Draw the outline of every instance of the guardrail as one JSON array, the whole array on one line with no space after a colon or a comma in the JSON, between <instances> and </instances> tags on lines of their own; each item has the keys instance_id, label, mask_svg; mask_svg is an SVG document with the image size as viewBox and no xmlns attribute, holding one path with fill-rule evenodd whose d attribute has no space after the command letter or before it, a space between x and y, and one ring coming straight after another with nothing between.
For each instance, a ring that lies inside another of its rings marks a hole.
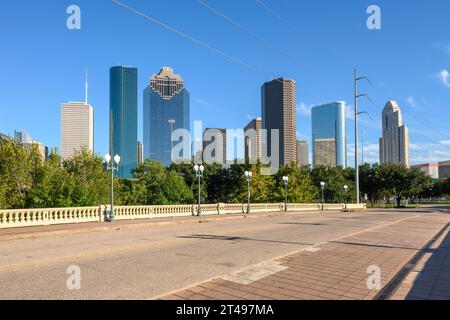
<instances>
[{"instance_id":1,"label":"guardrail","mask_svg":"<svg viewBox=\"0 0 450 320\"><path fill-rule=\"evenodd\" d=\"M95 207L65 208L35 209L0 210L0 229L5 228L34 226L73 223L96 222L105 221L105 216L109 206L104 205ZM127 220L171 217L198 215L198 205L154 205L150 206L114 206L115 220ZM241 214L247 212L247 204L233 204L220 203L216 204L207 204L201 205L201 215L207 215L230 214ZM250 205L250 212L277 212L284 211L284 203L272 203L268 204L260 203L255 203ZM300 204L290 203L287 207L287 211L315 211L322 210L322 204ZM345 209L345 204L324 204L324 211ZM353 210L359 210L366 209L366 204L348 204L346 209Z\"/></svg>"}]
</instances>

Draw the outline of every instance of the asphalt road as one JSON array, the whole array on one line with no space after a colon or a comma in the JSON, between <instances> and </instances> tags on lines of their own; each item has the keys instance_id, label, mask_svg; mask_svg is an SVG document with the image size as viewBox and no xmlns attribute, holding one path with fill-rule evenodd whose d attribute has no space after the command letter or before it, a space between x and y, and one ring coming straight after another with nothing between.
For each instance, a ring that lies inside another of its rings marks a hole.
<instances>
[{"instance_id":1,"label":"asphalt road","mask_svg":"<svg viewBox=\"0 0 450 320\"><path fill-rule=\"evenodd\" d=\"M370 211L359 213L306 213L284 215L276 214L270 216L216 221L200 223L172 224L74 234L68 234L31 239L0 240L0 299L147 299L215 277L227 274L248 266L298 251L310 246L339 238L377 226L390 223L407 217L434 211L430 208L417 210L402 210ZM68 290L67 281L70 275L66 272L70 266L78 266L81 273L81 289Z\"/></svg>"}]
</instances>

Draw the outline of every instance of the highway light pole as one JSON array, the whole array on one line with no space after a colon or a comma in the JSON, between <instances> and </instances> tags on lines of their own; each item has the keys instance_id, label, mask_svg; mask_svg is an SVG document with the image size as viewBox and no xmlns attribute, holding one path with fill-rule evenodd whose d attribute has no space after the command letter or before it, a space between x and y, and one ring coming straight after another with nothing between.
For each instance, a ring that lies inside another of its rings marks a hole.
<instances>
[{"instance_id":1,"label":"highway light pole","mask_svg":"<svg viewBox=\"0 0 450 320\"><path fill-rule=\"evenodd\" d=\"M114 172L119 170L120 156L116 154L112 160L111 156L107 153L104 157L104 161L106 165L107 170L111 170L110 195L110 214L108 218L108 222L113 222L115 217L114 214Z\"/></svg>"},{"instance_id":2,"label":"highway light pole","mask_svg":"<svg viewBox=\"0 0 450 320\"><path fill-rule=\"evenodd\" d=\"M251 213L250 212L250 185L252 177L252 172L250 171L245 171L244 174L246 178L247 184L247 214Z\"/></svg>"},{"instance_id":3,"label":"highway light pole","mask_svg":"<svg viewBox=\"0 0 450 320\"><path fill-rule=\"evenodd\" d=\"M285 211L287 212L288 195L288 191L287 186L288 188L288 183L289 177L287 176L283 176L283 180L285 192Z\"/></svg>"},{"instance_id":4,"label":"highway light pole","mask_svg":"<svg viewBox=\"0 0 450 320\"><path fill-rule=\"evenodd\" d=\"M367 98L371 103L372 101L367 94L358 94L358 81L365 79L371 84L370 80L366 77L362 76L363 77L358 77L356 68L354 71L354 108L355 130L355 173L356 195L356 203L359 204L360 202L360 196L359 173L359 169L358 138L358 115L360 114L358 111L358 99L363 96Z\"/></svg>"},{"instance_id":5,"label":"highway light pole","mask_svg":"<svg viewBox=\"0 0 450 320\"><path fill-rule=\"evenodd\" d=\"M197 163L194 167L194 172L195 170L196 177L198 180L198 206L197 215L200 216L201 214L201 178L203 177L204 167L203 165L198 166Z\"/></svg>"}]
</instances>

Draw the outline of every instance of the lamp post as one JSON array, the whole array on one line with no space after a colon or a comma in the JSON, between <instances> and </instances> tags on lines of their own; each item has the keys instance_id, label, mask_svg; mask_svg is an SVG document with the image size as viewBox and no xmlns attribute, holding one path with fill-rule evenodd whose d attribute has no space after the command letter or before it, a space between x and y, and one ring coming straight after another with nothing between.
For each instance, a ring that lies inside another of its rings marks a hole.
<instances>
[{"instance_id":1,"label":"lamp post","mask_svg":"<svg viewBox=\"0 0 450 320\"><path fill-rule=\"evenodd\" d=\"M171 144L171 160L173 163L173 142L172 137L173 131L173 127L176 122L174 119L169 119L168 122L170 126L171 130L170 138Z\"/></svg>"},{"instance_id":2,"label":"lamp post","mask_svg":"<svg viewBox=\"0 0 450 320\"><path fill-rule=\"evenodd\" d=\"M198 206L197 215L200 216L201 214L201 178L203 177L204 167L203 165L198 166L197 163L195 166L194 164L194 169L196 176L196 177L198 180Z\"/></svg>"},{"instance_id":3,"label":"lamp post","mask_svg":"<svg viewBox=\"0 0 450 320\"><path fill-rule=\"evenodd\" d=\"M252 177L252 172L250 171L245 171L244 174L246 178L247 184L247 214L251 213L250 212L250 184Z\"/></svg>"},{"instance_id":4,"label":"lamp post","mask_svg":"<svg viewBox=\"0 0 450 320\"><path fill-rule=\"evenodd\" d=\"M288 183L289 177L287 176L283 176L282 180L283 180L285 192L285 211L287 212L288 195L288 191L287 186L288 188Z\"/></svg>"},{"instance_id":5,"label":"lamp post","mask_svg":"<svg viewBox=\"0 0 450 320\"><path fill-rule=\"evenodd\" d=\"M322 197L322 212L324 209L324 194L325 182L321 181L323 182L320 182Z\"/></svg>"},{"instance_id":6,"label":"lamp post","mask_svg":"<svg viewBox=\"0 0 450 320\"><path fill-rule=\"evenodd\" d=\"M344 185L345 197L345 209L346 211L348 207L347 203L348 205L348 186L346 185Z\"/></svg>"},{"instance_id":7,"label":"lamp post","mask_svg":"<svg viewBox=\"0 0 450 320\"><path fill-rule=\"evenodd\" d=\"M111 171L111 175L110 198L110 214L108 218L109 222L113 222L115 217L114 216L114 171L118 171L119 167L120 159L120 155L115 155L113 159L110 154L105 154L104 159L107 169Z\"/></svg>"}]
</instances>

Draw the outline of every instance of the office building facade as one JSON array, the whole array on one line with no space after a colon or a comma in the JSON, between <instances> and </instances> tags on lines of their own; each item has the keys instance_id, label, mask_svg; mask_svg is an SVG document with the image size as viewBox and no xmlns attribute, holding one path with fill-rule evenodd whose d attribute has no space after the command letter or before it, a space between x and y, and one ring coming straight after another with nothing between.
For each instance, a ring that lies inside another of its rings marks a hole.
<instances>
[{"instance_id":1,"label":"office building facade","mask_svg":"<svg viewBox=\"0 0 450 320\"><path fill-rule=\"evenodd\" d=\"M63 159L67 159L73 156L78 151L84 148L93 153L94 151L94 111L91 105L81 102L70 102L61 104L61 156Z\"/></svg>"},{"instance_id":2,"label":"office building facade","mask_svg":"<svg viewBox=\"0 0 450 320\"><path fill-rule=\"evenodd\" d=\"M267 135L262 143L266 145L267 155L272 158L273 149L278 146L272 146L271 138L272 134L271 130L279 130L279 139L278 143L279 151L279 165L287 166L296 161L296 84L295 80L286 78L279 78L263 84L261 91L262 115L262 128L267 130Z\"/></svg>"},{"instance_id":3,"label":"office building facade","mask_svg":"<svg viewBox=\"0 0 450 320\"><path fill-rule=\"evenodd\" d=\"M439 162L438 165L439 179L445 179L450 178L450 161L441 161L443 162Z\"/></svg>"},{"instance_id":4,"label":"office building facade","mask_svg":"<svg viewBox=\"0 0 450 320\"><path fill-rule=\"evenodd\" d=\"M131 171L137 167L138 161L138 106L137 92L138 72L137 68L131 67L117 66L110 69L110 145L109 149L112 156L119 155L121 158L118 169L117 176L124 179L128 179L132 177Z\"/></svg>"},{"instance_id":5,"label":"office building facade","mask_svg":"<svg viewBox=\"0 0 450 320\"><path fill-rule=\"evenodd\" d=\"M437 163L426 163L428 164L424 164L414 165L410 167L419 169L423 172L429 176L433 179L439 179L439 164Z\"/></svg>"},{"instance_id":6,"label":"office building facade","mask_svg":"<svg viewBox=\"0 0 450 320\"><path fill-rule=\"evenodd\" d=\"M210 164L214 163L221 164L226 164L227 148L227 138L226 129L222 128L208 128L204 130L203 137L203 162Z\"/></svg>"},{"instance_id":7,"label":"office building facade","mask_svg":"<svg viewBox=\"0 0 450 320\"><path fill-rule=\"evenodd\" d=\"M336 102L317 106L312 108L311 112L312 122L312 141L313 167L321 165L333 167L338 166L343 168L347 168L347 152L346 129L346 111L345 102Z\"/></svg>"},{"instance_id":8,"label":"office building facade","mask_svg":"<svg viewBox=\"0 0 450 320\"><path fill-rule=\"evenodd\" d=\"M172 162L172 145L178 143L177 141L173 142L171 140L172 132L178 129L183 129L190 130L190 95L184 86L184 82L181 76L174 73L173 69L168 67L163 67L159 73L153 75L148 86L144 91L144 116L144 159L149 158L159 161L168 167ZM185 154L174 155L174 157L186 159L190 157L189 150L184 150Z\"/></svg>"},{"instance_id":9,"label":"office building facade","mask_svg":"<svg viewBox=\"0 0 450 320\"><path fill-rule=\"evenodd\" d=\"M245 161L254 163L261 160L262 152L262 139L261 135L262 123L262 117L257 117L249 122L244 128L245 142Z\"/></svg>"},{"instance_id":10,"label":"office building facade","mask_svg":"<svg viewBox=\"0 0 450 320\"><path fill-rule=\"evenodd\" d=\"M382 136L379 141L380 149L380 164L393 164L409 166L410 158L409 137L408 126L403 125L403 121L401 111L398 105L395 101L391 100L385 106L382 113Z\"/></svg>"},{"instance_id":11,"label":"office building facade","mask_svg":"<svg viewBox=\"0 0 450 320\"><path fill-rule=\"evenodd\" d=\"M309 142L306 140L298 140L297 143L297 165L300 166L305 166L309 165Z\"/></svg>"}]
</instances>

